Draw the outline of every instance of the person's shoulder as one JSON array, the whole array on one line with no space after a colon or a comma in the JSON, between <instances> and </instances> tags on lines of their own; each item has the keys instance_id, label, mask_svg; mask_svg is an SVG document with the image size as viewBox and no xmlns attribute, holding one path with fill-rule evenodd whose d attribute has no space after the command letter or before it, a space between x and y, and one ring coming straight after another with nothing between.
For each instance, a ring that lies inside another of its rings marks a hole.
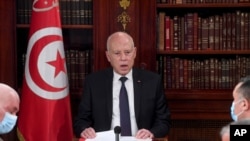
<instances>
[{"instance_id":1,"label":"person's shoulder","mask_svg":"<svg viewBox=\"0 0 250 141\"><path fill-rule=\"evenodd\" d=\"M107 68L97 71L91 73L86 76L86 78L91 78L89 79L94 78L99 78L106 77L112 75L112 68Z\"/></svg>"}]
</instances>

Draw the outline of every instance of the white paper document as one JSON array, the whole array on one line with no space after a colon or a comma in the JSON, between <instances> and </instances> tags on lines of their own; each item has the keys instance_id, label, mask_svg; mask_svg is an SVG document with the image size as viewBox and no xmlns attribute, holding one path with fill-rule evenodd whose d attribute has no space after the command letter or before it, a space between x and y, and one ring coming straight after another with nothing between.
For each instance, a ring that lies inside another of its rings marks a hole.
<instances>
[{"instance_id":1,"label":"white paper document","mask_svg":"<svg viewBox=\"0 0 250 141\"><path fill-rule=\"evenodd\" d=\"M98 135L93 139L86 139L86 141L115 141L115 134L113 130L108 130L110 131L97 132L96 134ZM120 136L120 137L119 141L152 141L152 139L136 139L135 137L129 136Z\"/></svg>"}]
</instances>

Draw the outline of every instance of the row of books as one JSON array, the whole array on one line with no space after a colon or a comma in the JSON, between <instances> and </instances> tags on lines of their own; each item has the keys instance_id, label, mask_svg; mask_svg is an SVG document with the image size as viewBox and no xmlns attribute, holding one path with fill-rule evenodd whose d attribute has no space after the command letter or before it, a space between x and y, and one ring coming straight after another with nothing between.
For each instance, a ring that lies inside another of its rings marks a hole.
<instances>
[{"instance_id":1,"label":"row of books","mask_svg":"<svg viewBox=\"0 0 250 141\"><path fill-rule=\"evenodd\" d=\"M183 15L168 15L164 12L160 12L158 15L158 49L161 50L246 50L250 49L250 13L237 10L236 11L219 14L204 16L200 13L196 12L192 13L187 13Z\"/></svg>"},{"instance_id":2,"label":"row of books","mask_svg":"<svg viewBox=\"0 0 250 141\"><path fill-rule=\"evenodd\" d=\"M83 25L81 24L88 25L92 25L93 23L93 1L91 0L60 0L59 3L61 19L62 24L65 25L69 25L67 24L74 25ZM31 16L32 8L33 3L32 5L33 0L17 0L17 24L29 24Z\"/></svg>"},{"instance_id":3,"label":"row of books","mask_svg":"<svg viewBox=\"0 0 250 141\"><path fill-rule=\"evenodd\" d=\"M166 56L159 56L157 61L158 65L158 71L161 75L164 83L164 87L167 89L230 89L234 87L240 79L240 78L250 74L250 56L237 56L234 58L219 58L199 59L191 58L193 59L186 58Z\"/></svg>"},{"instance_id":4,"label":"row of books","mask_svg":"<svg viewBox=\"0 0 250 141\"><path fill-rule=\"evenodd\" d=\"M194 3L192 4L208 3L249 3L250 1L248 0L157 0L157 3L161 3L174 4L190 4Z\"/></svg>"},{"instance_id":5,"label":"row of books","mask_svg":"<svg viewBox=\"0 0 250 141\"><path fill-rule=\"evenodd\" d=\"M67 67L68 75L69 80L70 88L73 89L83 88L84 80L85 80L85 76L92 72L92 50L67 50L65 51L66 59L67 64L66 62Z\"/></svg>"}]
</instances>

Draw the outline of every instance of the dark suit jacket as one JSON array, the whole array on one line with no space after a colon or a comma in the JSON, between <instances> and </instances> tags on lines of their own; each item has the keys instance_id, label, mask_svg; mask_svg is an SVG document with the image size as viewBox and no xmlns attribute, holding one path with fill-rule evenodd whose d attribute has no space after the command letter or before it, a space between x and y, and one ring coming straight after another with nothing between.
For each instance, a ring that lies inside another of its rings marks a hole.
<instances>
[{"instance_id":1,"label":"dark suit jacket","mask_svg":"<svg viewBox=\"0 0 250 141\"><path fill-rule=\"evenodd\" d=\"M140 129L144 128L149 130L153 133L155 137L164 137L168 134L170 127L170 114L165 96L162 82L160 76L154 73L145 70L137 69L133 68L134 99L134 105L137 125L139 130ZM109 130L111 129L112 111L112 91L113 69L109 68L98 72L94 73L87 76L84 83L84 91L79 108L78 114L74 121L74 131L76 136L79 137L81 133L85 128L92 127L94 128L96 132Z\"/></svg>"}]
</instances>

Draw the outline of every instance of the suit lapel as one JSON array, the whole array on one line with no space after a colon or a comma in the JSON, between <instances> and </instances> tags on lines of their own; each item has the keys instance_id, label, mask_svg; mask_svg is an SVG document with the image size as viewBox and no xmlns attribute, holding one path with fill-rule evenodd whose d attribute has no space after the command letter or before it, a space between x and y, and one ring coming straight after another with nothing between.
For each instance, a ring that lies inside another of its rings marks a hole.
<instances>
[{"instance_id":1,"label":"suit lapel","mask_svg":"<svg viewBox=\"0 0 250 141\"><path fill-rule=\"evenodd\" d=\"M141 88L142 84L141 77L137 69L133 69L133 76L134 92L134 102L135 114L137 122L138 123L140 107L141 97Z\"/></svg>"},{"instance_id":2,"label":"suit lapel","mask_svg":"<svg viewBox=\"0 0 250 141\"><path fill-rule=\"evenodd\" d=\"M112 83L113 79L113 71L112 69L108 69L106 72L106 81L104 82L107 82L103 85L105 85L107 97L106 96L107 107L109 119L112 119L112 113L113 107L112 109L113 102L112 104L113 99L112 101L113 97L112 91L112 87L113 81Z\"/></svg>"}]
</instances>

